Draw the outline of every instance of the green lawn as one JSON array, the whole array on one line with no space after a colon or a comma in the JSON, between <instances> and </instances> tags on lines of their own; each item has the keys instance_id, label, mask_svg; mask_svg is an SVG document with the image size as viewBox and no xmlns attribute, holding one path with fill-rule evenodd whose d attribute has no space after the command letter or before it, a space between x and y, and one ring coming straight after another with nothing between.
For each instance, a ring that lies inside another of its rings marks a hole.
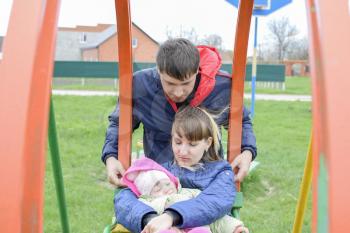
<instances>
[{"instance_id":1,"label":"green lawn","mask_svg":"<svg viewBox=\"0 0 350 233\"><path fill-rule=\"evenodd\" d=\"M118 82L114 82L114 80L109 78L84 78L86 79L80 78L54 78L53 83L53 89L68 90L86 90L107 91L118 91Z\"/></svg>"},{"instance_id":2,"label":"green lawn","mask_svg":"<svg viewBox=\"0 0 350 233\"><path fill-rule=\"evenodd\" d=\"M263 94L286 94L307 95L311 95L311 77L286 77L285 86L285 90L276 89L272 88L266 88L258 86L256 88L256 93ZM245 86L245 93L251 93L251 86L246 83Z\"/></svg>"},{"instance_id":3,"label":"green lawn","mask_svg":"<svg viewBox=\"0 0 350 233\"><path fill-rule=\"evenodd\" d=\"M288 94L307 95L311 94L311 77L286 77L285 90L271 88L258 86L256 88L256 93L263 94ZM73 90L97 90L114 91L118 91L118 87L115 87L109 78L109 82L107 82L108 79L86 79L85 85L81 85L81 80L75 78L73 83L64 84L59 84L55 81L53 87L54 89ZM251 87L247 82L245 85L245 93L251 93ZM69 79L65 78L60 80L68 81Z\"/></svg>"},{"instance_id":4,"label":"green lawn","mask_svg":"<svg viewBox=\"0 0 350 233\"><path fill-rule=\"evenodd\" d=\"M272 233L291 232L298 193L308 144L311 120L310 103L257 101L254 124L258 145L258 160L261 164L255 172L247 179L242 188L245 200L244 207L241 212L242 219L252 232L263 233ZM105 225L109 223L113 214L113 190L106 181L104 164L100 161L100 154L107 124L107 116L113 109L116 101L115 97L81 97L55 96L54 100L58 134L66 193L71 232L101 232ZM48 155L45 191L44 232L61 232L59 217L50 159ZM306 215L306 221L303 232L310 232L310 205ZM139 130L133 139L138 139L142 137Z\"/></svg>"}]
</instances>

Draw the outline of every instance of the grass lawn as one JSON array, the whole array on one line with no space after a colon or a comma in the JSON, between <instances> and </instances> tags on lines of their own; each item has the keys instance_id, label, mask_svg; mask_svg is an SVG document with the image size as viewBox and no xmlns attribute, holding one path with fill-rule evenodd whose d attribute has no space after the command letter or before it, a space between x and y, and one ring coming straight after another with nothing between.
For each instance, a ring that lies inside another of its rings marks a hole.
<instances>
[{"instance_id":1,"label":"grass lawn","mask_svg":"<svg viewBox=\"0 0 350 233\"><path fill-rule=\"evenodd\" d=\"M114 91L118 91L118 87L114 87L113 81L106 79L86 79L84 87L81 83L80 79L72 79L64 78L66 79L59 79L62 80L61 84L55 80L53 87L54 89L69 90L95 90ZM286 77L285 88L287 89L283 90L257 86L256 89L256 93L263 94L288 94L307 95L311 94L311 77ZM251 87L246 82L245 87L245 93L251 93ZM62 84L65 80L67 84ZM75 80L71 82L67 82L70 80Z\"/></svg>"},{"instance_id":2,"label":"grass lawn","mask_svg":"<svg viewBox=\"0 0 350 233\"><path fill-rule=\"evenodd\" d=\"M265 88L258 86L256 88L256 93L263 94L286 94L307 95L311 95L311 77L299 77L293 76L295 77L286 77L285 86L285 90L276 89L270 88ZM245 87L245 93L251 93L251 88L250 86L246 84Z\"/></svg>"},{"instance_id":3,"label":"grass lawn","mask_svg":"<svg viewBox=\"0 0 350 233\"><path fill-rule=\"evenodd\" d=\"M84 78L86 79L80 78L54 78L53 81L53 89L68 90L86 90L107 91L118 91L118 82L115 83L113 79L109 78Z\"/></svg>"},{"instance_id":4,"label":"grass lawn","mask_svg":"<svg viewBox=\"0 0 350 233\"><path fill-rule=\"evenodd\" d=\"M291 232L294 216L308 143L311 120L310 103L257 101L254 126L258 144L258 161L261 163L257 170L248 177L242 188L245 200L244 207L241 212L241 217L252 232L263 233L272 233ZM57 126L68 210L71 232L102 232L105 225L110 223L113 212L113 190L106 181L105 168L100 159L100 154L107 124L107 116L113 109L116 101L114 97L85 97L55 96L54 100ZM61 232L59 216L50 158L48 155L46 174L44 221L44 232ZM308 207L303 232L310 232L310 206ZM139 130L134 136L135 141L142 137Z\"/></svg>"}]
</instances>

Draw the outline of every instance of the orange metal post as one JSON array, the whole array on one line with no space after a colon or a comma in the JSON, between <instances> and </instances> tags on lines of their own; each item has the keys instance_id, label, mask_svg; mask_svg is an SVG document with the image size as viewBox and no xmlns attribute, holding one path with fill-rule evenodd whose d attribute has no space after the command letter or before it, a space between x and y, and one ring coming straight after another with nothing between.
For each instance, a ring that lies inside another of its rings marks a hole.
<instances>
[{"instance_id":1,"label":"orange metal post","mask_svg":"<svg viewBox=\"0 0 350 233\"><path fill-rule=\"evenodd\" d=\"M236 33L235 40L232 72L232 81L231 103L229 124L228 143L228 159L231 163L237 155L241 153L242 118L243 104L244 84L246 64L247 53L249 34L254 0L245 0L240 2L236 29Z\"/></svg>"},{"instance_id":2,"label":"orange metal post","mask_svg":"<svg viewBox=\"0 0 350 233\"><path fill-rule=\"evenodd\" d=\"M132 126L132 56L131 37L132 39L131 30L131 25L129 4L129 0L115 0L116 15L117 21L117 25L118 35L124 35L122 36L118 36L119 62L119 99L120 107L119 130L118 158L121 162L125 168L129 167L131 162L131 148Z\"/></svg>"},{"instance_id":3,"label":"orange metal post","mask_svg":"<svg viewBox=\"0 0 350 233\"><path fill-rule=\"evenodd\" d=\"M321 54L320 47L320 38L316 11L315 4L314 0L307 0L306 3L308 18L309 25L310 51L310 59L312 82L312 94L313 98L312 102L313 116L312 115L313 121L313 149L312 147L313 155L313 160L312 195L313 204L312 207L312 232L317 232L317 217L318 187L319 163L319 155L321 150L324 154L324 148L320 148L322 144L320 143L321 111L322 105L320 105L321 91L321 87L324 91L324 79L323 74Z\"/></svg>"},{"instance_id":4,"label":"orange metal post","mask_svg":"<svg viewBox=\"0 0 350 233\"><path fill-rule=\"evenodd\" d=\"M15 0L13 6L7 34L4 44L3 59L0 64L1 83L0 88L0 102L1 106L0 117L0 153L1 157L0 170L0 210L0 220L1 232L43 232L43 196L46 144L48 120L51 76L53 69L53 53L58 12L59 0L52 0L48 1L36 0L21 1Z\"/></svg>"},{"instance_id":5,"label":"orange metal post","mask_svg":"<svg viewBox=\"0 0 350 233\"><path fill-rule=\"evenodd\" d=\"M312 67L311 67L313 82L313 97L316 101L315 108L313 112L314 127L319 127L318 158L324 158L328 177L325 178L328 183L328 193L317 193L318 200L323 195L327 195L328 199L328 203L323 203L329 208L322 214L328 214L326 229L317 229L313 228L313 232L350 232L350 224L348 220L350 213L350 189L348 177L348 172L350 165L350 160L348 153L350 150L350 137L349 133L350 129L350 111L347 96L350 81L348 78L347 70L350 65L349 55L350 49L350 12L348 0L331 1L323 0L314 1L308 0L308 4L311 29L311 38L313 43L311 57ZM320 221L320 216L316 219Z\"/></svg>"}]
</instances>

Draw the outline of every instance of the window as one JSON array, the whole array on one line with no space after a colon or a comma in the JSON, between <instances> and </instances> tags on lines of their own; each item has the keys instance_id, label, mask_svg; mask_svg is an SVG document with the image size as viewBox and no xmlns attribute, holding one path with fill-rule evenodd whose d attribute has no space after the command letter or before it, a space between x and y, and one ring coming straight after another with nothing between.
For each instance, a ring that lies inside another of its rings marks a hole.
<instances>
[{"instance_id":1,"label":"window","mask_svg":"<svg viewBox=\"0 0 350 233\"><path fill-rule=\"evenodd\" d=\"M83 34L80 34L80 39L79 37L80 43L86 43L87 41L87 35L85 33L81 33Z\"/></svg>"},{"instance_id":2,"label":"window","mask_svg":"<svg viewBox=\"0 0 350 233\"><path fill-rule=\"evenodd\" d=\"M138 43L138 39L136 38L132 38L132 48L137 48Z\"/></svg>"}]
</instances>

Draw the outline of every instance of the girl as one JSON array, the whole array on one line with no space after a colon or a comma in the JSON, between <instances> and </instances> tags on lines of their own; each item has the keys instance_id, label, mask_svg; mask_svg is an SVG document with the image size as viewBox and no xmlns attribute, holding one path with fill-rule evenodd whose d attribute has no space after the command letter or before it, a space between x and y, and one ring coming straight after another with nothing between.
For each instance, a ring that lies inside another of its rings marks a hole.
<instances>
[{"instance_id":1,"label":"girl","mask_svg":"<svg viewBox=\"0 0 350 233\"><path fill-rule=\"evenodd\" d=\"M219 157L218 152L219 148L218 129L216 124L211 116L204 110L197 107L187 106L176 113L172 129L172 147L174 155L174 161L163 164L163 167L179 178L181 185L185 188L200 189L201 193L195 198L188 200L175 203L171 205L159 216L153 208L138 200L136 195L129 189L125 189L118 193L115 198L115 208L117 221L133 232L156 233L175 227L182 229L198 227L208 225L212 223L230 212L235 196L234 174L230 165L228 162Z\"/></svg>"}]
</instances>

